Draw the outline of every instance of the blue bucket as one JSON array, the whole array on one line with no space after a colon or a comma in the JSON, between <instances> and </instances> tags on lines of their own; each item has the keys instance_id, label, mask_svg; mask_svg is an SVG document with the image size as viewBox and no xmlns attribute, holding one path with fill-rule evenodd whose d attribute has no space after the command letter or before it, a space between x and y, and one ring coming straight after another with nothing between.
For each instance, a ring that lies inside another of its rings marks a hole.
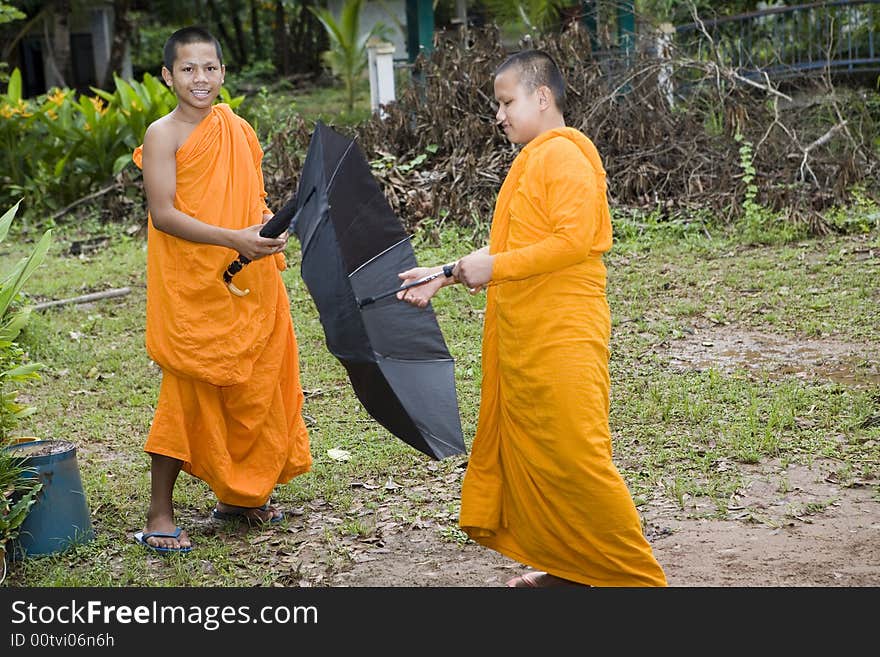
<instances>
[{"instance_id":1,"label":"blue bucket","mask_svg":"<svg viewBox=\"0 0 880 657\"><path fill-rule=\"evenodd\" d=\"M39 440L6 446L4 450L21 459L24 466L33 470L21 476L36 477L43 485L23 524L17 538L12 540L9 552L13 559L20 559L26 556L49 554L63 551L72 545L87 543L95 536L80 476L75 445L71 442L63 440Z\"/></svg>"}]
</instances>

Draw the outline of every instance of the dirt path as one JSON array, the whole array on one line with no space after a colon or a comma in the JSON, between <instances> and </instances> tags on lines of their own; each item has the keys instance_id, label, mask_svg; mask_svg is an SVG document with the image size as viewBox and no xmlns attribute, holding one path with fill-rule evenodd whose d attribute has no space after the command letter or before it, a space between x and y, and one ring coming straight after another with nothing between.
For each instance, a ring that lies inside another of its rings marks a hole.
<instances>
[{"instance_id":1,"label":"dirt path","mask_svg":"<svg viewBox=\"0 0 880 657\"><path fill-rule=\"evenodd\" d=\"M737 499L731 501L726 519L703 519L712 512L697 505L683 509L662 495L641 508L647 535L672 587L880 587L880 499L876 482L855 481L845 487L835 478L835 461L818 459L809 466L768 462L755 466L739 465L745 482ZM461 544L442 535L442 524L425 520L417 525L380 521L368 544L352 541L345 548L348 564L319 564L321 554L304 551L304 564L314 557L313 568L307 566L300 585L323 586L479 587L504 585L505 581L524 569L518 564L471 542ZM693 368L760 365L761 369L778 375L822 377L853 385L873 385L880 381L880 357L865 353L866 346L824 342L789 344L783 337L764 333L751 333L724 327L708 328L661 348L674 366ZM327 521L320 516L305 521L306 526Z\"/></svg>"},{"instance_id":2,"label":"dirt path","mask_svg":"<svg viewBox=\"0 0 880 657\"><path fill-rule=\"evenodd\" d=\"M672 587L780 587L807 586L840 587L880 586L880 504L870 486L843 488L825 477L822 467L791 466L784 471L790 489L781 493L774 483L782 473L780 468L766 467L756 471L734 519L722 520L679 519L675 509L663 505L651 506L645 514L648 537ZM524 569L518 564L471 542L462 546L444 539L433 526L414 528L403 526L381 533L381 540L370 546L352 546L349 553L355 562L350 566L301 584L325 586L387 586L416 587L463 587L502 586L506 580Z\"/></svg>"}]
</instances>

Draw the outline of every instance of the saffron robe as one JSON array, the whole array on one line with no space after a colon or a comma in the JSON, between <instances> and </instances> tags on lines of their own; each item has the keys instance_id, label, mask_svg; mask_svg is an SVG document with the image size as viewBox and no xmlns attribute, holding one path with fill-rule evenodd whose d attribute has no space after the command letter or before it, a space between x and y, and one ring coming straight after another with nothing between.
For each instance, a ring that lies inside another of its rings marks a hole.
<instances>
[{"instance_id":1,"label":"saffron robe","mask_svg":"<svg viewBox=\"0 0 880 657\"><path fill-rule=\"evenodd\" d=\"M156 229L148 216L146 319L145 343L148 354L163 370L158 402L144 451L183 460L183 470L205 481L223 503L250 508L267 502L275 486L311 469L309 437L302 415L304 396L300 381L298 351L286 288L279 272L286 267L282 253L252 261L235 276L238 287L251 289L249 296L233 296L224 283L221 275L238 254L229 248L187 241ZM232 229L241 229L263 222L263 213L269 214L261 166L263 153L252 127L225 104L217 104L197 126L177 152L175 208L203 222ZM133 160L142 167L142 145L135 150Z\"/></svg>"},{"instance_id":2,"label":"saffron robe","mask_svg":"<svg viewBox=\"0 0 880 657\"><path fill-rule=\"evenodd\" d=\"M612 246L612 229L606 195L605 172L595 146L584 134L569 127L545 132L527 144L515 159L496 200L488 251L495 256L483 327L481 403L477 429L463 483L459 525L473 540L529 566L569 580L595 586L666 586L666 578L642 532L640 519L627 486L613 463L609 421L609 369L610 313L605 294L606 270L601 255Z\"/></svg>"}]
</instances>

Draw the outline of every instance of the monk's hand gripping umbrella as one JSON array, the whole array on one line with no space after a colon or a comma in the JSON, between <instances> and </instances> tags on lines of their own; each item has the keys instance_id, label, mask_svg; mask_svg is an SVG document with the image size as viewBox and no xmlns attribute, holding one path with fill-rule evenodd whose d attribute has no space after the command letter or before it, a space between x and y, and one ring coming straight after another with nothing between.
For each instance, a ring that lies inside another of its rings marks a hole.
<instances>
[{"instance_id":1,"label":"monk's hand gripping umbrella","mask_svg":"<svg viewBox=\"0 0 880 657\"><path fill-rule=\"evenodd\" d=\"M393 288L375 296L369 296L358 300L359 307L363 307L390 296L417 286L423 285L442 276L449 278L453 276L454 264L448 264L443 266L441 271L425 276L408 284Z\"/></svg>"},{"instance_id":2,"label":"monk's hand gripping umbrella","mask_svg":"<svg viewBox=\"0 0 880 657\"><path fill-rule=\"evenodd\" d=\"M296 210L296 198L294 197L279 210L261 229L259 234L263 237L276 238L284 232L289 229ZM239 253L238 257L227 267L223 274L223 279L229 290L235 295L241 297L245 296L250 293L250 289L241 290L233 284L232 279L243 267L251 262L249 258Z\"/></svg>"}]
</instances>

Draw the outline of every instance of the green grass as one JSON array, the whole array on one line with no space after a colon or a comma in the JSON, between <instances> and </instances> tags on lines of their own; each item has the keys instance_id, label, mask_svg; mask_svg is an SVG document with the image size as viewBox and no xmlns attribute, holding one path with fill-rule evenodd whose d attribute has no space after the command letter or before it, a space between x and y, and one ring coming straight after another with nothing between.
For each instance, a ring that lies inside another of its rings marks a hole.
<instances>
[{"instance_id":1,"label":"green grass","mask_svg":"<svg viewBox=\"0 0 880 657\"><path fill-rule=\"evenodd\" d=\"M327 124L339 126L355 125L368 119L372 113L369 82L365 76L355 85L355 102L353 108L349 109L341 86L316 86L303 89L294 89L283 87L260 87L256 93L250 94L236 112L251 123L264 145L268 144L275 131L294 115L302 115L310 126L319 120Z\"/></svg>"},{"instance_id":2,"label":"green grass","mask_svg":"<svg viewBox=\"0 0 880 657\"><path fill-rule=\"evenodd\" d=\"M841 483L878 480L880 430L872 420L880 414L879 385L852 386L744 369L731 371L674 369L654 348L684 334L696 321L720 322L743 331L758 330L783 334L793 341L827 335L877 354L880 258L864 258L865 249L878 249L878 235L823 238L774 247L748 247L737 244L735 235L709 237L701 233L621 239L609 256L609 300L613 311L611 420L616 460L638 503L660 498L672 500L691 517L725 517L728 501L743 484L743 467L770 461L808 464L819 458L833 458ZM21 424L19 434L72 440L78 445L79 463L96 530L94 541L64 553L12 563L8 579L11 585L58 586L182 585L201 586L268 585L277 577L279 559L289 566L288 582L304 577L302 561L292 556L303 540L296 517L286 519L280 540L261 540L261 532L242 533L207 522L214 498L204 483L182 474L174 494L179 517L197 543L199 558L148 559L129 536L142 527L149 492L149 462L142 449L151 421L161 373L143 351L145 241L115 234L107 247L86 258L67 255L65 246L80 235L61 226L46 261L26 286L29 301L70 297L110 287L131 287L130 295L88 305L70 305L34 312L22 340L32 359L46 364L40 380L21 389L20 398L39 410ZM327 568L344 568L348 562L345 541L370 539L381 511L402 523L435 523L439 540L462 544L456 519L462 457L433 463L387 433L365 413L353 393L341 365L327 351L317 313L298 272L298 244L290 244L290 267L284 272L298 341L314 470L277 489L275 498L286 508L303 508L303 519L320 510L326 522L307 540L322 545L322 561ZM433 304L455 362L461 417L468 445L474 433L479 401L481 315L485 298L454 286L440 294ZM413 244L421 263L447 262L469 247L467 235L445 228L437 242L417 236ZM332 447L351 451L349 462L334 461L326 454ZM14 243L0 260L3 271L18 257ZM800 515L821 513L825 505L790 511Z\"/></svg>"},{"instance_id":3,"label":"green grass","mask_svg":"<svg viewBox=\"0 0 880 657\"><path fill-rule=\"evenodd\" d=\"M880 401L876 357L880 348L880 227L874 219L840 215L839 223L864 227L871 232L758 246L707 221L665 221L615 212L615 246L608 256L608 296L613 318L611 423L616 461L638 504L671 499L686 516L724 518L750 467L769 462L809 464L817 459L832 459L841 485L876 484L880 466ZM146 240L128 235L124 226L103 226L83 212L75 221L55 227L53 249L25 287L27 304L127 286L129 295L87 305L67 305L34 312L21 340L31 359L45 364L40 380L20 386L19 400L37 408L15 433L76 442L79 465L96 532L95 540L61 554L13 562L6 582L13 586L215 586L292 585L315 578L314 568L343 569L351 562L349 543L381 538L380 522L433 529L436 539L460 546L468 540L456 524L463 457L433 462L395 438L368 416L354 395L341 364L327 351L318 315L299 274L296 240L288 248L290 267L283 273L298 341L306 418L314 461L312 471L276 489L274 499L290 512L278 530L242 532L207 520L215 499L205 483L182 474L174 491L178 520L196 541L198 557L147 558L130 536L142 527L149 498L149 460L142 448L151 424L161 373L144 352ZM865 384L847 386L825 377L798 377L761 368L674 368L661 348L693 332L697 325L780 335L790 342L829 339L852 344L857 357L851 367ZM454 286L440 293L432 303L454 359L462 427L469 447L476 428L481 375L480 344L485 297ZM481 244L475 232L424 221L412 243L421 264L445 263ZM369 113L369 88L363 85L354 115L345 115L339 88L294 95L291 107L314 120L352 124ZM29 250L29 235L9 236L0 255L0 275ZM106 246L87 256L69 255L69 245L99 232L110 237ZM792 514L821 514L829 502L791 510ZM331 448L349 450L351 459L342 463L327 456ZM268 116L256 101L251 111L263 121Z\"/></svg>"},{"instance_id":4,"label":"green grass","mask_svg":"<svg viewBox=\"0 0 880 657\"><path fill-rule=\"evenodd\" d=\"M727 500L740 486L737 464L752 464L775 460L808 463L817 458L836 459L846 482L858 478L877 480L880 455L877 444L878 431L866 421L880 412L880 397L876 383L857 387L841 385L830 380L773 376L744 367L723 373L718 369L675 371L653 348L678 338L700 322L783 335L795 347L799 340L828 338L851 343L863 356L852 368L877 382L876 368L864 357L877 354L880 347L880 264L876 257L862 258L861 253L878 251L877 233L855 237L828 237L772 247L739 245L736 234L707 237L695 229L687 234L646 240L640 235L619 245L609 257L609 299L615 316L612 362L613 399L611 421L622 469L637 498L649 498L665 488L686 509L686 500L711 499L709 515L725 516Z\"/></svg>"},{"instance_id":5,"label":"green grass","mask_svg":"<svg viewBox=\"0 0 880 657\"><path fill-rule=\"evenodd\" d=\"M317 87L301 94L292 94L296 109L302 114L327 123L346 124L353 124L361 121L369 117L371 112L369 83L367 79L361 79L355 88L355 103L352 111L348 109L339 89L335 87Z\"/></svg>"}]
</instances>

